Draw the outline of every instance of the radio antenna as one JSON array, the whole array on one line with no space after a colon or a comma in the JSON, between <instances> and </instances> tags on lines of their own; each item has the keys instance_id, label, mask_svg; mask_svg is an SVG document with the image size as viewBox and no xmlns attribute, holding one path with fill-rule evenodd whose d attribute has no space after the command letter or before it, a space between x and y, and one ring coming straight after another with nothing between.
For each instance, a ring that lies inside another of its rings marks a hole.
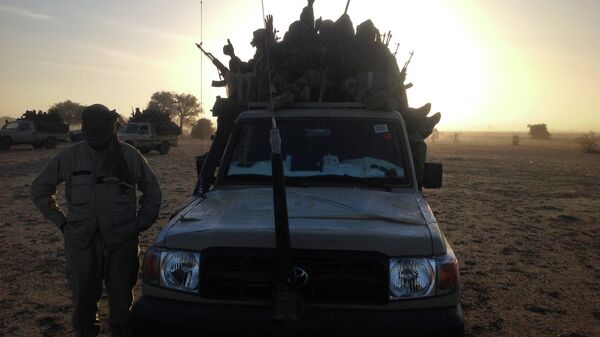
<instances>
[{"instance_id":1,"label":"radio antenna","mask_svg":"<svg viewBox=\"0 0 600 337\"><path fill-rule=\"evenodd\" d=\"M202 115L204 112L203 97L203 61L204 57L200 57L200 101L201 111ZM204 43L203 42L203 0L201 0L200 3L201 4L200 13L201 18L200 19L200 40L201 40L200 44ZM200 145L200 149L201 153L204 152L204 145L202 141L202 137L201 136ZM200 135L203 136L205 135Z\"/></svg>"},{"instance_id":2,"label":"radio antenna","mask_svg":"<svg viewBox=\"0 0 600 337\"><path fill-rule=\"evenodd\" d=\"M261 0L263 18L265 29L265 48L269 86L269 101L267 109L273 114L271 120L272 126L270 133L272 178L275 238L276 261L274 269L275 279L272 297L272 320L280 322L294 320L298 320L301 313L302 300L295 288L296 284L296 277L293 264L289 226L285 182L285 175L282 154L282 142L275 116L275 109L273 104L270 61L269 57L270 41L273 30L271 20L268 26L264 8L264 1Z\"/></svg>"},{"instance_id":3,"label":"radio antenna","mask_svg":"<svg viewBox=\"0 0 600 337\"><path fill-rule=\"evenodd\" d=\"M261 0L262 16L264 26L265 30L264 38L265 42L265 49L267 64L267 70L269 86L269 102L268 109L270 109L273 114L272 121L274 128L276 128L276 123L272 103L272 93L271 70L270 64L269 47L269 33L271 33L266 30L268 29L264 6L264 0Z\"/></svg>"},{"instance_id":4,"label":"radio antenna","mask_svg":"<svg viewBox=\"0 0 600 337\"><path fill-rule=\"evenodd\" d=\"M201 0L200 3L201 4L200 13L201 18L200 19L200 43L202 46L203 42L203 1ZM200 87L201 95L200 95L201 106L203 102L203 79L202 81L203 73L203 59L201 56L200 61L201 82Z\"/></svg>"}]
</instances>

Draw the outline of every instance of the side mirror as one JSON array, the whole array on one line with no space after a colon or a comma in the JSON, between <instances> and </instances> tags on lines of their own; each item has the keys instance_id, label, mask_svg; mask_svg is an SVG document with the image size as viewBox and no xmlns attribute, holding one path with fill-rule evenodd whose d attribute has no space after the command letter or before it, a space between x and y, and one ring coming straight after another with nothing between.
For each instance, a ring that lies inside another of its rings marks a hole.
<instances>
[{"instance_id":1,"label":"side mirror","mask_svg":"<svg viewBox=\"0 0 600 337\"><path fill-rule=\"evenodd\" d=\"M195 160L196 162L197 177L200 177L205 160L208 154L209 153L205 153L205 154L198 156L197 155Z\"/></svg>"},{"instance_id":2,"label":"side mirror","mask_svg":"<svg viewBox=\"0 0 600 337\"><path fill-rule=\"evenodd\" d=\"M425 163L424 167L423 182L423 188L428 188L432 189L435 188L442 188L443 165L440 163Z\"/></svg>"}]
</instances>

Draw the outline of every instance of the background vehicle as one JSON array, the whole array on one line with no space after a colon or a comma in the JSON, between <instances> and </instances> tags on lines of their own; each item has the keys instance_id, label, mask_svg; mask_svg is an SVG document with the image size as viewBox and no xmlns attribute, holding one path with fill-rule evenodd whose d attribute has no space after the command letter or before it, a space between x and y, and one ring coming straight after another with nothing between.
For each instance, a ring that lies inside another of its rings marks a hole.
<instances>
[{"instance_id":1,"label":"background vehicle","mask_svg":"<svg viewBox=\"0 0 600 337\"><path fill-rule=\"evenodd\" d=\"M68 131L68 126L58 121L35 121L24 119L19 119L6 123L0 131L0 150L8 150L11 145L28 144L32 145L35 149L44 147L50 149L56 147L57 143L68 141L67 133Z\"/></svg>"},{"instance_id":2,"label":"background vehicle","mask_svg":"<svg viewBox=\"0 0 600 337\"><path fill-rule=\"evenodd\" d=\"M77 130L72 130L68 132L68 136L72 143L73 142L78 142L84 140L81 128Z\"/></svg>"},{"instance_id":3,"label":"background vehicle","mask_svg":"<svg viewBox=\"0 0 600 337\"><path fill-rule=\"evenodd\" d=\"M120 140L137 148L142 153L147 153L152 150L157 150L161 155L165 155L168 153L171 146L177 146L178 136L177 134L159 134L153 124L141 122L128 122L119 129L118 133Z\"/></svg>"},{"instance_id":4,"label":"background vehicle","mask_svg":"<svg viewBox=\"0 0 600 337\"><path fill-rule=\"evenodd\" d=\"M431 334L450 336L462 336L464 321L460 300L458 262L449 244L444 237L417 183L408 137L401 114L391 111L371 111L354 105L349 109L342 104L329 104L325 107L293 108L276 111L277 123L281 132L283 167L287 192L293 285L287 292L277 288L275 281L280 257L273 220L273 197L269 137L272 113L264 109L242 113L237 121L220 164L214 187L203 195L198 195L176 212L144 256L142 296L134 305L133 312L139 335L191 335L203 332L242 335L284 335L389 336ZM441 187L441 164L427 164L422 187Z\"/></svg>"}]
</instances>

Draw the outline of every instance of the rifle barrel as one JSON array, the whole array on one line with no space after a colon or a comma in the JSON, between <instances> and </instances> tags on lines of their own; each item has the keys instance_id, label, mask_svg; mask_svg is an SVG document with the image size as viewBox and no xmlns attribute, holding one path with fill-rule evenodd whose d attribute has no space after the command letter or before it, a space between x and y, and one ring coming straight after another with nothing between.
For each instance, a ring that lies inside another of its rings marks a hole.
<instances>
[{"instance_id":1,"label":"rifle barrel","mask_svg":"<svg viewBox=\"0 0 600 337\"><path fill-rule=\"evenodd\" d=\"M345 8L344 14L347 14L347 9L348 11L349 5L351 0L348 0Z\"/></svg>"}]
</instances>

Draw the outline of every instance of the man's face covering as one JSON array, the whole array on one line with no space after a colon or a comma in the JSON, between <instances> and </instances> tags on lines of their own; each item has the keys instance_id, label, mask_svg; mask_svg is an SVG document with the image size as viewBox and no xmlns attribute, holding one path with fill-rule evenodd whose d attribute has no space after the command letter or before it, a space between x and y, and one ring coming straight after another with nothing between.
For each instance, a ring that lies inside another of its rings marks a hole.
<instances>
[{"instance_id":1,"label":"man's face covering","mask_svg":"<svg viewBox=\"0 0 600 337\"><path fill-rule=\"evenodd\" d=\"M82 133L85 140L90 146L96 150L103 150L107 148L116 137L116 129L115 124L117 119L115 112L109 110L106 106L99 104L95 104L85 108L82 114Z\"/></svg>"}]
</instances>

